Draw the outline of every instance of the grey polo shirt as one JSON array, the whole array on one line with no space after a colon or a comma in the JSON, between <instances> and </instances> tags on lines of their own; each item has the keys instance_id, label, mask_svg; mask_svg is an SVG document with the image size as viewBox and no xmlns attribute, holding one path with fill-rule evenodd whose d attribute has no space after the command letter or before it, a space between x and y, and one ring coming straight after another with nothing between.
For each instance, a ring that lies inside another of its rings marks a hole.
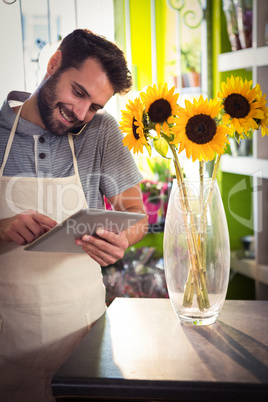
<instances>
[{"instance_id":1,"label":"grey polo shirt","mask_svg":"<svg viewBox=\"0 0 268 402\"><path fill-rule=\"evenodd\" d=\"M89 208L103 208L103 196L112 197L137 184L141 181L142 177L129 150L122 143L122 134L115 119L105 109L97 112L92 120L79 136L73 136L75 153L77 159L80 178ZM20 118L7 162L3 174L5 176L42 177L66 177L74 174L73 159L67 136L57 136L30 122ZM4 153L11 129L15 119L15 114L11 108L12 101L23 102L31 95L24 92L12 91L4 102L0 114L0 160L2 165Z\"/></svg>"}]
</instances>

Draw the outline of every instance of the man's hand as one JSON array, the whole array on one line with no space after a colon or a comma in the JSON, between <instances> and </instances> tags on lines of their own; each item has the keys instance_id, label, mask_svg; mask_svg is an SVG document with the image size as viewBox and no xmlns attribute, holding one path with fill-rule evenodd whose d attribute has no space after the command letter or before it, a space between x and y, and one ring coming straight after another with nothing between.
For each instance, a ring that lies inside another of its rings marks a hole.
<instances>
[{"instance_id":1,"label":"man's hand","mask_svg":"<svg viewBox=\"0 0 268 402\"><path fill-rule=\"evenodd\" d=\"M119 259L123 258L124 252L128 247L129 245L125 232L121 232L120 234L116 234L112 232L100 229L98 229L96 234L96 236L85 235L80 239L76 240L76 245L81 246L88 255L102 266L106 266L114 263Z\"/></svg>"},{"instance_id":2,"label":"man's hand","mask_svg":"<svg viewBox=\"0 0 268 402\"><path fill-rule=\"evenodd\" d=\"M22 213L9 218L4 219L0 220L0 241L5 242L11 242L13 241L19 245L23 245L31 242L40 236L54 227L58 223L45 215L41 214L34 210L29 210Z\"/></svg>"},{"instance_id":3,"label":"man's hand","mask_svg":"<svg viewBox=\"0 0 268 402\"><path fill-rule=\"evenodd\" d=\"M80 239L76 240L76 244L82 247L83 249L88 255L102 266L106 266L114 263L123 257L126 249L140 241L146 234L148 230L148 220L147 216L145 218L135 224L119 234L99 229L96 236L85 235ZM115 196L108 199L115 211L121 211L141 213L145 214L142 198L142 194L139 185L136 185Z\"/></svg>"}]
</instances>

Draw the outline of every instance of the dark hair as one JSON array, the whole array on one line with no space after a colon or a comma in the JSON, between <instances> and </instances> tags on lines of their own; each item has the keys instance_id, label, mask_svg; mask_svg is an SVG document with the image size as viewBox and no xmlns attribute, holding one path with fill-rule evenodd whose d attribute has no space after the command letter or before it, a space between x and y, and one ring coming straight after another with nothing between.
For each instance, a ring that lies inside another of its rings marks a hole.
<instances>
[{"instance_id":1,"label":"dark hair","mask_svg":"<svg viewBox=\"0 0 268 402\"><path fill-rule=\"evenodd\" d=\"M85 60L89 58L94 58L99 61L110 82L114 89L115 93L123 94L129 92L132 86L132 79L130 71L128 70L126 60L123 52L118 46L104 37L96 34L86 29L76 29L63 39L58 49L62 52L62 60L59 72L63 72L70 68L74 68L79 69Z\"/></svg>"}]
</instances>

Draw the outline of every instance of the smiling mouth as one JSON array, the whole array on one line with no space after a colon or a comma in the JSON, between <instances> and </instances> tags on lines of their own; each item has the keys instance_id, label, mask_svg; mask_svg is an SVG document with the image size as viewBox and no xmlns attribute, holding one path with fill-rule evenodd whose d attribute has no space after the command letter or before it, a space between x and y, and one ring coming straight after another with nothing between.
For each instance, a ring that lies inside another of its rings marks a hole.
<instances>
[{"instance_id":1,"label":"smiling mouth","mask_svg":"<svg viewBox=\"0 0 268 402\"><path fill-rule=\"evenodd\" d=\"M61 115L64 119L65 120L70 124L72 124L78 121L76 120L78 119L76 119L68 113L61 107L59 107L59 110Z\"/></svg>"}]
</instances>

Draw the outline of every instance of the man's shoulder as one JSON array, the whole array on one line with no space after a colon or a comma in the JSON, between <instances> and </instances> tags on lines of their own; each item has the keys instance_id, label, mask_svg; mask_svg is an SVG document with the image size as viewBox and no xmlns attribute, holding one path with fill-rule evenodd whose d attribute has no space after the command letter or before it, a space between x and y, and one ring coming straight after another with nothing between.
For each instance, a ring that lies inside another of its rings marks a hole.
<instances>
[{"instance_id":1,"label":"man's shoulder","mask_svg":"<svg viewBox=\"0 0 268 402\"><path fill-rule=\"evenodd\" d=\"M95 120L99 122L108 123L115 123L117 124L115 117L106 110L104 109L102 109L98 111L94 117L93 121Z\"/></svg>"},{"instance_id":2,"label":"man's shoulder","mask_svg":"<svg viewBox=\"0 0 268 402\"><path fill-rule=\"evenodd\" d=\"M31 94L27 92L14 90L10 92L7 97L7 100L10 105L11 103L13 108L13 103L15 104L14 106L18 105L16 103L20 104L24 102L28 99Z\"/></svg>"},{"instance_id":3,"label":"man's shoulder","mask_svg":"<svg viewBox=\"0 0 268 402\"><path fill-rule=\"evenodd\" d=\"M98 111L88 125L85 131L89 136L93 132L95 132L95 135L102 136L102 135L109 136L109 133L116 134L116 132L120 132L118 123L114 116L113 116L108 112L106 110L102 109L103 110Z\"/></svg>"},{"instance_id":4,"label":"man's shoulder","mask_svg":"<svg viewBox=\"0 0 268 402\"><path fill-rule=\"evenodd\" d=\"M26 92L18 91L14 90L9 93L3 103L0 113L0 118L1 122L5 125L5 123L8 125L13 124L14 117L14 113L11 108L18 106L24 103L26 99L30 96L30 93Z\"/></svg>"},{"instance_id":5,"label":"man's shoulder","mask_svg":"<svg viewBox=\"0 0 268 402\"><path fill-rule=\"evenodd\" d=\"M9 133L13 125L16 115L13 110L14 107L22 105L25 101L30 95L30 93L21 91L14 90L14 91L9 92L1 107L0 114L0 125L1 133L2 137L5 133Z\"/></svg>"}]
</instances>

